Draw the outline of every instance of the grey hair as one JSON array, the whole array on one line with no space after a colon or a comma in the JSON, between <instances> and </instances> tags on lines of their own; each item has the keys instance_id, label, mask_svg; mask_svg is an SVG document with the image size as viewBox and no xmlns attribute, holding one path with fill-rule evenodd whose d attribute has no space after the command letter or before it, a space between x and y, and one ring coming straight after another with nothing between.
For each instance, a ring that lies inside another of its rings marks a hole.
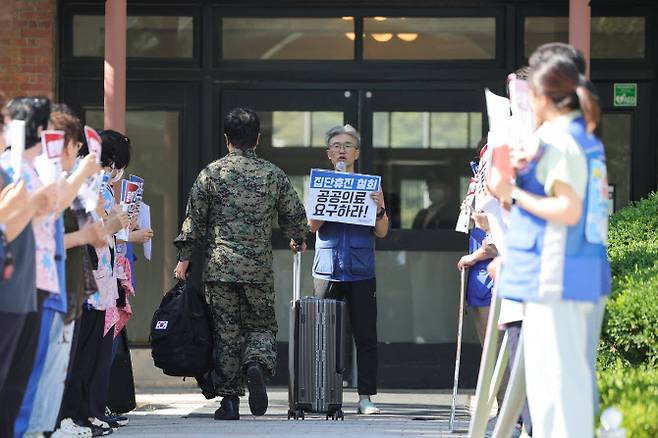
<instances>
[{"instance_id":1,"label":"grey hair","mask_svg":"<svg viewBox=\"0 0 658 438\"><path fill-rule=\"evenodd\" d=\"M357 148L360 147L361 139L359 132L355 128L349 124L345 124L344 126L339 125L332 128L326 133L326 142L327 146L328 146L332 138L338 135L345 134L352 136L356 140Z\"/></svg>"}]
</instances>

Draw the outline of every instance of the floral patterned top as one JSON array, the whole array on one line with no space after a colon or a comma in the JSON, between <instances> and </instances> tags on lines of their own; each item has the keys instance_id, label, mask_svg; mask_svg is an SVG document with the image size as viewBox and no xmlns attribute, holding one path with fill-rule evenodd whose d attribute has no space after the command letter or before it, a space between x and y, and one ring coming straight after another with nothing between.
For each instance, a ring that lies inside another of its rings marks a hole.
<instances>
[{"instance_id":1,"label":"floral patterned top","mask_svg":"<svg viewBox=\"0 0 658 438\"><path fill-rule=\"evenodd\" d=\"M33 218L32 223L36 244L36 288L52 293L59 294L60 292L57 267L55 261L55 251L56 247L55 234L55 221L58 217L53 213ZM28 192L32 193L42 187L43 183L39 177L33 164L23 159L22 177L25 182ZM3 168L13 178L14 169L11 165L10 152L5 152L0 158L0 162Z\"/></svg>"}]
</instances>

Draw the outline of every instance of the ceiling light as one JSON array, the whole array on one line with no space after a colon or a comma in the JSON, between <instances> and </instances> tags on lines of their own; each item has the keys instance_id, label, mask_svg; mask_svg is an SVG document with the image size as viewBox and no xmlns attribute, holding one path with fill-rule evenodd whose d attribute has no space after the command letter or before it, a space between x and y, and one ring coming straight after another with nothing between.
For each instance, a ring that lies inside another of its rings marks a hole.
<instances>
[{"instance_id":1,"label":"ceiling light","mask_svg":"<svg viewBox=\"0 0 658 438\"><path fill-rule=\"evenodd\" d=\"M345 35L349 40L354 41L355 39L355 33L353 32L349 32L345 33Z\"/></svg>"},{"instance_id":2,"label":"ceiling light","mask_svg":"<svg viewBox=\"0 0 658 438\"><path fill-rule=\"evenodd\" d=\"M393 37L393 33L372 33L371 35L374 40L378 42L386 42L390 41Z\"/></svg>"},{"instance_id":3,"label":"ceiling light","mask_svg":"<svg viewBox=\"0 0 658 438\"><path fill-rule=\"evenodd\" d=\"M344 20L349 21L353 20L353 17L349 16L343 16L345 17L340 17Z\"/></svg>"},{"instance_id":4,"label":"ceiling light","mask_svg":"<svg viewBox=\"0 0 658 438\"><path fill-rule=\"evenodd\" d=\"M397 33L396 36L401 40L406 42L410 42L414 41L419 37L418 33Z\"/></svg>"},{"instance_id":5,"label":"ceiling light","mask_svg":"<svg viewBox=\"0 0 658 438\"><path fill-rule=\"evenodd\" d=\"M373 20L378 21L386 21L387 19L387 17L377 16L373 18L375 19Z\"/></svg>"}]
</instances>

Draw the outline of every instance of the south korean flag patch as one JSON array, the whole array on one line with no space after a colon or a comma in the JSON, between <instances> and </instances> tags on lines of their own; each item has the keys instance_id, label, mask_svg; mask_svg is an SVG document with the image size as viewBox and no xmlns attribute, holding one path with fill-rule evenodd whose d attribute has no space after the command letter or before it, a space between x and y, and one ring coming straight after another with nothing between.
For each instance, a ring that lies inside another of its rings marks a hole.
<instances>
[{"instance_id":1,"label":"south korean flag patch","mask_svg":"<svg viewBox=\"0 0 658 438\"><path fill-rule=\"evenodd\" d=\"M168 326L168 321L157 321L156 325L155 326L155 330L166 330Z\"/></svg>"}]
</instances>

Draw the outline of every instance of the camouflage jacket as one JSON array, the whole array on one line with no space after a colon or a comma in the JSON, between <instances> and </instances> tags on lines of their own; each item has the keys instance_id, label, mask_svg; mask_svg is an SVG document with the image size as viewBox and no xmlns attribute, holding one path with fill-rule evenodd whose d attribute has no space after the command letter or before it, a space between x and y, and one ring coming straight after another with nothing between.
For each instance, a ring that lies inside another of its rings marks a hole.
<instances>
[{"instance_id":1,"label":"camouflage jacket","mask_svg":"<svg viewBox=\"0 0 658 438\"><path fill-rule=\"evenodd\" d=\"M308 229L305 210L287 175L275 165L258 157L253 150L247 151L236 149L224 157L208 165L198 176L189 194L186 215L180 234L174 241L179 253L179 260L189 260L195 247L200 246L204 252L203 281L263 283L273 281L271 235L275 215L284 234L299 243L305 240Z\"/></svg>"}]
</instances>

